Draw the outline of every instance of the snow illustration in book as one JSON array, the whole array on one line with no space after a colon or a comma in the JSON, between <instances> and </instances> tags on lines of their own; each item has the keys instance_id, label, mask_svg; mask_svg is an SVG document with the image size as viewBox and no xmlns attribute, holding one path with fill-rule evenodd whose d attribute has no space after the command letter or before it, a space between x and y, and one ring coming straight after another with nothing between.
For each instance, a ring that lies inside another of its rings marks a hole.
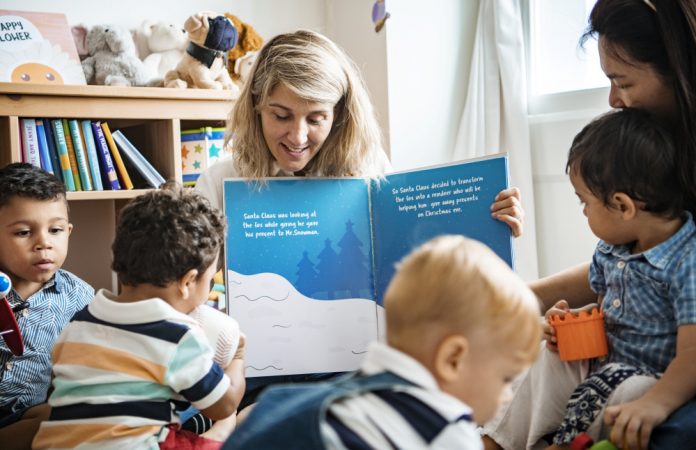
<instances>
[{"instance_id":1,"label":"snow illustration in book","mask_svg":"<svg viewBox=\"0 0 696 450\"><path fill-rule=\"evenodd\" d=\"M373 301L362 298L348 298L340 300L322 301L304 295L283 277L270 273L243 275L234 271L228 271L228 285L232 290L228 296L231 315L238 321L247 338L246 373L247 377L308 373L315 370L316 361L320 361L322 371L337 372L353 370L358 367L370 342L377 338L378 314L383 315L382 308ZM254 326L243 326L253 322Z\"/></svg>"},{"instance_id":2,"label":"snow illustration in book","mask_svg":"<svg viewBox=\"0 0 696 450\"><path fill-rule=\"evenodd\" d=\"M16 83L57 84L85 84L84 75L64 14L36 13L0 10L0 81L10 81Z\"/></svg>"}]
</instances>

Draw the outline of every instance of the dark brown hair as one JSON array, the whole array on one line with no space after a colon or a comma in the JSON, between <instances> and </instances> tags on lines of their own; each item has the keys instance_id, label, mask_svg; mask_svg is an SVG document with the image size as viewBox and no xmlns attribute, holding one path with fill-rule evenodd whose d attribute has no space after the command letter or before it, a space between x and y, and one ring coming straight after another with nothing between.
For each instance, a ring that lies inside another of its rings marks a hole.
<instances>
[{"instance_id":1,"label":"dark brown hair","mask_svg":"<svg viewBox=\"0 0 696 450\"><path fill-rule=\"evenodd\" d=\"M24 163L12 163L0 169L0 208L9 203L14 197L20 197L38 200L53 201L60 199L66 200L66 190L65 186L56 176L30 164Z\"/></svg>"},{"instance_id":2,"label":"dark brown hair","mask_svg":"<svg viewBox=\"0 0 696 450\"><path fill-rule=\"evenodd\" d=\"M221 251L223 245L225 232L225 220L221 212L210 204L206 198L190 189L186 189L173 182L168 182L158 190L151 191L132 200L121 212L114 241L112 245L113 259L112 268L119 276L120 281L126 285L150 284L162 287L181 278L190 270L195 269L201 274L209 268Z\"/></svg>"},{"instance_id":3,"label":"dark brown hair","mask_svg":"<svg viewBox=\"0 0 696 450\"><path fill-rule=\"evenodd\" d=\"M643 210L669 218L679 217L684 209L684 194L675 175L677 171L677 153L671 133L659 121L656 117L645 111L632 108L626 108L600 116L584 127L573 140L568 157L566 172L575 171L583 179L589 190L607 206L611 204L610 200L614 193L623 192L634 200L644 203Z\"/></svg>"},{"instance_id":4,"label":"dark brown hair","mask_svg":"<svg viewBox=\"0 0 696 450\"><path fill-rule=\"evenodd\" d=\"M696 3L692 0L651 0L650 4L640 0L598 0L590 14L588 27L581 39L582 44L591 36L601 36L607 44L607 50L624 62L636 62L649 65L670 83L674 91L678 110L674 118L678 175L682 188L687 194L687 209L696 213L696 128L694 124L696 120Z\"/></svg>"}]
</instances>

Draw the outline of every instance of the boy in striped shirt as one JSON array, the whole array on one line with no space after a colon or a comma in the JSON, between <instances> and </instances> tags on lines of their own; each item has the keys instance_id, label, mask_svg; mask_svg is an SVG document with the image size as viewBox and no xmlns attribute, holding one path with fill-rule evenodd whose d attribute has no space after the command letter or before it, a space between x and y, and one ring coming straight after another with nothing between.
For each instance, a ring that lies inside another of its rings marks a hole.
<instances>
[{"instance_id":1,"label":"boy in striped shirt","mask_svg":"<svg viewBox=\"0 0 696 450\"><path fill-rule=\"evenodd\" d=\"M426 243L402 260L384 298L387 329L387 343L372 343L359 371L338 380L321 383L273 387L264 393L247 418L229 438L223 449L260 449L264 448L307 449L431 448L469 450L484 448L476 426L487 421L508 394L510 381L533 361L537 354L541 335L540 314L535 296L512 270L489 249L482 244L460 236L441 236Z\"/></svg>"},{"instance_id":2,"label":"boy in striped shirt","mask_svg":"<svg viewBox=\"0 0 696 450\"><path fill-rule=\"evenodd\" d=\"M0 443L7 450L28 448L42 419L48 416L47 398L51 377L51 349L61 331L76 312L84 308L94 296L94 289L72 273L61 269L66 257L72 225L69 221L65 185L53 175L29 164L16 162L0 169L0 269L10 277L13 287L7 298L17 321L24 343L24 353L19 356L12 353L3 339L0 339Z\"/></svg>"},{"instance_id":3,"label":"boy in striped shirt","mask_svg":"<svg viewBox=\"0 0 696 450\"><path fill-rule=\"evenodd\" d=\"M52 409L49 421L43 422L33 442L34 448L165 449L181 448L218 449L221 443L179 429L175 410L183 409L189 402L212 420L225 419L234 413L244 390L243 344L231 363L223 370L213 359L213 352L202 329L188 314L207 299L223 243L225 226L224 217L201 196L172 183L138 197L122 210L113 245L113 267L121 283L121 291L117 294L101 289L87 308L78 313L60 336L53 350L54 390L49 400Z\"/></svg>"}]
</instances>

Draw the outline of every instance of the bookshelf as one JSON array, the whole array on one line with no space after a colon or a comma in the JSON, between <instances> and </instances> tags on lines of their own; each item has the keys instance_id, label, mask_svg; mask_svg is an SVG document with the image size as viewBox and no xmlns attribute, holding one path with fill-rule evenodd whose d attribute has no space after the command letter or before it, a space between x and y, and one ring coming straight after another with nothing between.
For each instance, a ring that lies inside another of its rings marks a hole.
<instances>
[{"instance_id":1,"label":"bookshelf","mask_svg":"<svg viewBox=\"0 0 696 450\"><path fill-rule=\"evenodd\" d=\"M0 83L0 166L21 161L20 132L19 118L28 117L96 119L107 120L112 131L120 128L165 178L181 181L182 174L180 130L208 126L223 126L235 99L231 92L210 90L68 85L48 85ZM119 211L131 199L147 191L142 189L130 190L68 193L71 221L74 225L68 257L64 267L98 288L116 289L116 279L110 268L111 259L110 248Z\"/></svg>"}]
</instances>

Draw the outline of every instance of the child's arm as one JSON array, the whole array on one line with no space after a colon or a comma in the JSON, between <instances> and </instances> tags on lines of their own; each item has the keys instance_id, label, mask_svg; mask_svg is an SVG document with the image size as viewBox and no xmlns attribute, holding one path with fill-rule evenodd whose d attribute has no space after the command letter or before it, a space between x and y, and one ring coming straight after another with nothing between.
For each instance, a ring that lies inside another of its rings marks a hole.
<instances>
[{"instance_id":1,"label":"child's arm","mask_svg":"<svg viewBox=\"0 0 696 450\"><path fill-rule=\"evenodd\" d=\"M589 272L589 264L585 263L579 265L541 279L530 282L529 286L537 296L541 302L542 312L551 307L560 299L565 299L570 307L580 307L595 300L597 294L592 291L588 278Z\"/></svg>"},{"instance_id":2,"label":"child's arm","mask_svg":"<svg viewBox=\"0 0 696 450\"><path fill-rule=\"evenodd\" d=\"M632 449L637 448L646 449L648 444L650 435L653 428L664 421L673 411L696 395L696 328L696 324L680 325L677 334L676 356L668 366L662 377L640 398L634 401L619 405L608 407L605 412L605 422L609 425L613 425L610 437L612 442L626 446Z\"/></svg>"},{"instance_id":3,"label":"child's arm","mask_svg":"<svg viewBox=\"0 0 696 450\"><path fill-rule=\"evenodd\" d=\"M209 407L201 410L203 414L213 420L221 420L226 418L235 413L245 391L244 356L245 338L243 334L240 337L239 345L233 359L225 369L225 373L230 379L230 386L222 397L215 403Z\"/></svg>"}]
</instances>

